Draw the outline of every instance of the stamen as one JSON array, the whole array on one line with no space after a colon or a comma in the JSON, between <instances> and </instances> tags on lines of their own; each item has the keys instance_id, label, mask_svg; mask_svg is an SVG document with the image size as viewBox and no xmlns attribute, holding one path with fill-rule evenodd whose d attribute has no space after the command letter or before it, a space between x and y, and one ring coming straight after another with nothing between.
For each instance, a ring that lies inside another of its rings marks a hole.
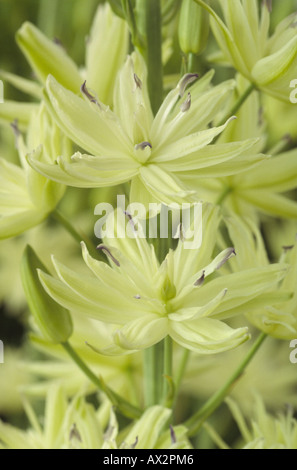
<instances>
[{"instance_id":1,"label":"stamen","mask_svg":"<svg viewBox=\"0 0 297 470\"><path fill-rule=\"evenodd\" d=\"M132 216L128 211L124 210L124 214L128 217L129 221L131 224L134 232L138 231L137 230Z\"/></svg>"},{"instance_id":2,"label":"stamen","mask_svg":"<svg viewBox=\"0 0 297 470\"><path fill-rule=\"evenodd\" d=\"M203 269L202 275L195 281L194 286L201 286L203 283L205 279L205 272Z\"/></svg>"},{"instance_id":3,"label":"stamen","mask_svg":"<svg viewBox=\"0 0 297 470\"><path fill-rule=\"evenodd\" d=\"M178 239L182 242L184 242L185 237L184 236L183 226L182 223L180 223L177 228L175 235L173 237L174 239Z\"/></svg>"},{"instance_id":4,"label":"stamen","mask_svg":"<svg viewBox=\"0 0 297 470\"><path fill-rule=\"evenodd\" d=\"M136 145L135 146L135 150L139 150L139 149L143 150L147 147L150 147L152 150L152 144L150 142L146 141L143 142Z\"/></svg>"},{"instance_id":5,"label":"stamen","mask_svg":"<svg viewBox=\"0 0 297 470\"><path fill-rule=\"evenodd\" d=\"M65 50L65 48L63 44L59 38L55 37L53 39L54 44L55 44L60 47L64 50Z\"/></svg>"},{"instance_id":6,"label":"stamen","mask_svg":"<svg viewBox=\"0 0 297 470\"><path fill-rule=\"evenodd\" d=\"M75 423L74 422L71 428L69 436L69 440L77 439L80 442L82 442L82 439L80 434L77 428Z\"/></svg>"},{"instance_id":7,"label":"stamen","mask_svg":"<svg viewBox=\"0 0 297 470\"><path fill-rule=\"evenodd\" d=\"M177 440L176 441L176 436L173 428L171 424L170 426L170 430L171 442L172 444L176 444Z\"/></svg>"},{"instance_id":8,"label":"stamen","mask_svg":"<svg viewBox=\"0 0 297 470\"><path fill-rule=\"evenodd\" d=\"M94 103L100 107L100 106L95 96L91 94L86 86L86 81L84 81L83 85L81 87L81 92L93 103Z\"/></svg>"},{"instance_id":9,"label":"stamen","mask_svg":"<svg viewBox=\"0 0 297 470\"><path fill-rule=\"evenodd\" d=\"M134 73L134 80L136 84L136 87L140 89L142 89L142 82L138 76L137 77L136 73Z\"/></svg>"},{"instance_id":10,"label":"stamen","mask_svg":"<svg viewBox=\"0 0 297 470\"><path fill-rule=\"evenodd\" d=\"M221 268L232 256L236 256L236 253L234 248L229 248L227 252L227 253L223 259L216 267L217 270Z\"/></svg>"},{"instance_id":11,"label":"stamen","mask_svg":"<svg viewBox=\"0 0 297 470\"><path fill-rule=\"evenodd\" d=\"M107 429L105 433L104 434L103 439L104 437L104 441L109 441L107 440L111 439L114 429L114 426L110 425L112 424L109 424Z\"/></svg>"},{"instance_id":12,"label":"stamen","mask_svg":"<svg viewBox=\"0 0 297 470\"><path fill-rule=\"evenodd\" d=\"M286 252L292 250L294 247L294 245L289 245L291 246L282 246L282 249Z\"/></svg>"},{"instance_id":13,"label":"stamen","mask_svg":"<svg viewBox=\"0 0 297 470\"><path fill-rule=\"evenodd\" d=\"M180 108L181 112L186 112L190 109L191 105L191 95L192 94L188 93L187 98L181 105Z\"/></svg>"},{"instance_id":14,"label":"stamen","mask_svg":"<svg viewBox=\"0 0 297 470\"><path fill-rule=\"evenodd\" d=\"M131 445L131 449L135 449L138 443L138 436L136 436L135 442Z\"/></svg>"},{"instance_id":15,"label":"stamen","mask_svg":"<svg viewBox=\"0 0 297 470\"><path fill-rule=\"evenodd\" d=\"M263 0L262 2L262 6L266 6L270 14L272 11L272 0Z\"/></svg>"},{"instance_id":16,"label":"stamen","mask_svg":"<svg viewBox=\"0 0 297 470\"><path fill-rule=\"evenodd\" d=\"M16 138L18 138L21 134L20 130L18 126L18 119L16 119L11 123L10 124L12 128Z\"/></svg>"},{"instance_id":17,"label":"stamen","mask_svg":"<svg viewBox=\"0 0 297 470\"><path fill-rule=\"evenodd\" d=\"M200 76L196 73L187 73L183 78L180 83L180 86L179 97L182 97L188 85L196 81L199 77Z\"/></svg>"},{"instance_id":18,"label":"stamen","mask_svg":"<svg viewBox=\"0 0 297 470\"><path fill-rule=\"evenodd\" d=\"M98 249L102 250L105 254L106 255L112 259L112 260L116 265L116 266L120 267L120 264L118 260L113 256L111 252L106 246L101 244L102 245L98 245L97 248Z\"/></svg>"},{"instance_id":19,"label":"stamen","mask_svg":"<svg viewBox=\"0 0 297 470\"><path fill-rule=\"evenodd\" d=\"M20 128L19 130L18 123L18 119L16 119L11 123L10 124L12 129L14 133L15 139L15 147L18 151L19 147L19 143L18 140L21 135Z\"/></svg>"}]
</instances>

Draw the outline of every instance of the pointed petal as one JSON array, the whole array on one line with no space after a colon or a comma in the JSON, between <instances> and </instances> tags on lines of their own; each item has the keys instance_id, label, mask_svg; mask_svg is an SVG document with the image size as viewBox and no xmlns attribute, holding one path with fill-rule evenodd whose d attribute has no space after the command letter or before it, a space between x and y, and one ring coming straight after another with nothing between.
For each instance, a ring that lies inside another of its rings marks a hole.
<instances>
[{"instance_id":1,"label":"pointed petal","mask_svg":"<svg viewBox=\"0 0 297 470\"><path fill-rule=\"evenodd\" d=\"M127 324L119 330L114 333L114 340L116 344L122 348L127 349L136 350L145 349L159 342L167 335L168 329L168 320L166 317L161 318L156 315L145 315Z\"/></svg>"},{"instance_id":2,"label":"pointed petal","mask_svg":"<svg viewBox=\"0 0 297 470\"><path fill-rule=\"evenodd\" d=\"M38 105L34 103L21 103L19 102L6 100L4 103L1 103L0 110L0 122L3 122L7 124L10 124L17 119L18 125L21 130L27 129L31 118L32 114L38 110Z\"/></svg>"},{"instance_id":3,"label":"pointed petal","mask_svg":"<svg viewBox=\"0 0 297 470\"><path fill-rule=\"evenodd\" d=\"M270 189L276 192L283 192L288 191L297 187L297 151L295 149L290 151L269 159L266 163L247 173L242 182L244 188L251 189L249 188L260 189Z\"/></svg>"},{"instance_id":4,"label":"pointed petal","mask_svg":"<svg viewBox=\"0 0 297 470\"><path fill-rule=\"evenodd\" d=\"M221 303L227 293L227 289L223 289L222 291L207 304L201 307L195 307L186 309L182 309L174 313L168 315L169 320L178 322L182 322L190 320L194 320L210 316L213 312Z\"/></svg>"},{"instance_id":5,"label":"pointed petal","mask_svg":"<svg viewBox=\"0 0 297 470\"><path fill-rule=\"evenodd\" d=\"M155 163L160 163L174 160L198 151L212 142L215 137L222 133L227 126L235 117L232 117L222 126L201 131L182 138L181 139L163 147L162 150L156 149L154 151L154 155L151 161Z\"/></svg>"},{"instance_id":6,"label":"pointed petal","mask_svg":"<svg viewBox=\"0 0 297 470\"><path fill-rule=\"evenodd\" d=\"M28 22L25 22L17 33L16 37L18 44L25 55L33 70L41 82L45 83L48 75L52 74L62 85L76 93L79 91L82 80L76 65L64 51L61 47L50 40L37 28L32 24Z\"/></svg>"},{"instance_id":7,"label":"pointed petal","mask_svg":"<svg viewBox=\"0 0 297 470\"><path fill-rule=\"evenodd\" d=\"M83 163L79 160L72 163L67 162L61 157L57 159L56 164L48 164L41 161L41 155L43 151L42 147L38 147L35 151L28 155L28 163L37 171L46 177L63 184L70 186L86 188L91 188L106 187L113 186L128 181L136 175L138 170L133 168L126 170L117 171L117 169L105 170L101 171L97 168L101 165L97 161L93 168L90 164ZM107 168L109 165L109 156L105 159L99 159L102 161L103 167Z\"/></svg>"},{"instance_id":8,"label":"pointed petal","mask_svg":"<svg viewBox=\"0 0 297 470\"><path fill-rule=\"evenodd\" d=\"M269 191L265 190L258 190L252 189L248 191L243 191L239 194L247 201L252 204L265 213L278 216L291 218L296 219L297 215L297 202L278 194L275 194Z\"/></svg>"},{"instance_id":9,"label":"pointed petal","mask_svg":"<svg viewBox=\"0 0 297 470\"><path fill-rule=\"evenodd\" d=\"M178 344L199 354L214 354L232 349L238 346L249 339L248 330L247 328L232 329L224 323L213 319L204 318L192 321L188 321L184 323L170 322L170 335Z\"/></svg>"},{"instance_id":10,"label":"pointed petal","mask_svg":"<svg viewBox=\"0 0 297 470\"><path fill-rule=\"evenodd\" d=\"M28 210L23 212L19 212L12 215L8 215L0 218L0 239L4 239L13 237L19 235L29 229L39 224L46 218L47 214L33 209L34 210Z\"/></svg>"},{"instance_id":11,"label":"pointed petal","mask_svg":"<svg viewBox=\"0 0 297 470\"><path fill-rule=\"evenodd\" d=\"M140 177L142 181L155 198L158 198L159 201L165 204L170 204L174 202L180 203L185 202L191 202L192 198L191 197L194 193L194 191L188 191L182 187L171 174L163 170L157 165L152 164L148 166L144 166L140 168Z\"/></svg>"},{"instance_id":12,"label":"pointed petal","mask_svg":"<svg viewBox=\"0 0 297 470\"><path fill-rule=\"evenodd\" d=\"M6 81L22 92L39 99L43 98L42 97L42 88L39 84L34 81L26 79L17 75L7 72L3 70L0 70L0 78Z\"/></svg>"},{"instance_id":13,"label":"pointed petal","mask_svg":"<svg viewBox=\"0 0 297 470\"><path fill-rule=\"evenodd\" d=\"M202 244L198 251L194 251L185 249L184 244L181 240L174 252L174 270L173 281L177 291L177 295L186 285L188 285L190 280L210 262L217 238L217 231L221 220L219 208L211 205L212 204L203 204L203 210L202 217L203 231ZM191 284L191 289L197 278L197 276Z\"/></svg>"},{"instance_id":14,"label":"pointed petal","mask_svg":"<svg viewBox=\"0 0 297 470\"><path fill-rule=\"evenodd\" d=\"M183 156L183 157L165 162L163 165L168 171L178 172L189 171L210 167L217 165L232 159L238 158L243 154L250 152L248 156L251 158L250 153L253 153L253 148L257 143L259 139L252 139L241 142L235 142L224 144L209 145Z\"/></svg>"},{"instance_id":15,"label":"pointed petal","mask_svg":"<svg viewBox=\"0 0 297 470\"><path fill-rule=\"evenodd\" d=\"M125 155L130 152L131 147L115 115L108 109L87 102L62 86L50 75L46 83L46 88L50 102L50 108L54 115L54 118L65 134L88 152L95 155Z\"/></svg>"},{"instance_id":16,"label":"pointed petal","mask_svg":"<svg viewBox=\"0 0 297 470\"><path fill-rule=\"evenodd\" d=\"M95 16L86 48L86 73L88 86L95 91L100 101L108 105L112 105L113 92L116 75L126 56L128 49L129 32L126 22L114 15L108 3L99 6Z\"/></svg>"}]
</instances>

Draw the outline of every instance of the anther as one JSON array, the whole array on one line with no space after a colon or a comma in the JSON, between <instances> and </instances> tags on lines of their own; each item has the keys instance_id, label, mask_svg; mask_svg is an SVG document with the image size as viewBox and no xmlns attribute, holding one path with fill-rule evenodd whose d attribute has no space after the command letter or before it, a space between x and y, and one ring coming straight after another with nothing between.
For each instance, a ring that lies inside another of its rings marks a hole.
<instances>
[{"instance_id":1,"label":"anther","mask_svg":"<svg viewBox=\"0 0 297 470\"><path fill-rule=\"evenodd\" d=\"M83 85L81 87L81 92L93 103L94 103L99 106L99 104L95 96L90 93L86 85L86 81L84 81Z\"/></svg>"},{"instance_id":2,"label":"anther","mask_svg":"<svg viewBox=\"0 0 297 470\"><path fill-rule=\"evenodd\" d=\"M69 436L69 440L73 440L74 439L79 440L77 441L82 442L81 436L77 428L75 423L74 423L71 428Z\"/></svg>"},{"instance_id":3,"label":"anther","mask_svg":"<svg viewBox=\"0 0 297 470\"><path fill-rule=\"evenodd\" d=\"M262 5L267 7L267 8L270 14L272 11L272 0L263 0Z\"/></svg>"},{"instance_id":4,"label":"anther","mask_svg":"<svg viewBox=\"0 0 297 470\"><path fill-rule=\"evenodd\" d=\"M197 287L202 285L205 279L205 272L203 269L202 275L195 281L194 286L196 286Z\"/></svg>"},{"instance_id":5,"label":"anther","mask_svg":"<svg viewBox=\"0 0 297 470\"><path fill-rule=\"evenodd\" d=\"M137 88L142 89L142 82L138 76L137 77L136 73L134 73L134 80Z\"/></svg>"},{"instance_id":6,"label":"anther","mask_svg":"<svg viewBox=\"0 0 297 470\"><path fill-rule=\"evenodd\" d=\"M176 444L177 440L176 442L176 436L173 428L171 424L170 427L170 435L172 444Z\"/></svg>"},{"instance_id":7,"label":"anther","mask_svg":"<svg viewBox=\"0 0 297 470\"><path fill-rule=\"evenodd\" d=\"M112 260L116 265L116 266L120 267L120 263L119 262L112 254L110 250L106 246L101 244L97 246L97 249L102 250L105 254L106 255L112 259Z\"/></svg>"},{"instance_id":8,"label":"anther","mask_svg":"<svg viewBox=\"0 0 297 470\"><path fill-rule=\"evenodd\" d=\"M187 98L181 105L180 108L181 112L186 112L190 109L191 105L191 95L192 94L188 93Z\"/></svg>"},{"instance_id":9,"label":"anther","mask_svg":"<svg viewBox=\"0 0 297 470\"><path fill-rule=\"evenodd\" d=\"M138 443L138 436L136 436L136 438L134 442L131 446L131 449L135 449Z\"/></svg>"},{"instance_id":10,"label":"anther","mask_svg":"<svg viewBox=\"0 0 297 470\"><path fill-rule=\"evenodd\" d=\"M21 134L20 130L18 126L18 120L16 119L10 124L12 128L16 138L18 138Z\"/></svg>"},{"instance_id":11,"label":"anther","mask_svg":"<svg viewBox=\"0 0 297 470\"><path fill-rule=\"evenodd\" d=\"M217 270L221 268L231 257L236 256L236 253L234 248L232 247L233 248L229 248L224 258L223 259L216 267Z\"/></svg>"},{"instance_id":12,"label":"anther","mask_svg":"<svg viewBox=\"0 0 297 470\"><path fill-rule=\"evenodd\" d=\"M182 97L188 85L196 81L199 77L200 76L196 73L187 73L183 78L180 83L180 86L179 97Z\"/></svg>"},{"instance_id":13,"label":"anther","mask_svg":"<svg viewBox=\"0 0 297 470\"><path fill-rule=\"evenodd\" d=\"M136 145L135 146L135 150L139 150L139 149L143 150L147 147L150 147L152 150L152 144L150 142L146 141L140 143Z\"/></svg>"}]
</instances>

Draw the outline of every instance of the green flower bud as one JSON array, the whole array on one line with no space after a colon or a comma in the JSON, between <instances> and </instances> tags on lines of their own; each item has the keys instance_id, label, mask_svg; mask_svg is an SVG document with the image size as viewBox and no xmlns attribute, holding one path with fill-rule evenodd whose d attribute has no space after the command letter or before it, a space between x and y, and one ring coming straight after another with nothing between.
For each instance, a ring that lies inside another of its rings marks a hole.
<instances>
[{"instance_id":1,"label":"green flower bud","mask_svg":"<svg viewBox=\"0 0 297 470\"><path fill-rule=\"evenodd\" d=\"M178 34L180 46L181 49L185 54L192 53L197 55L203 52L207 44L209 32L209 13L193 0L182 0L182 4L180 14Z\"/></svg>"},{"instance_id":2,"label":"green flower bud","mask_svg":"<svg viewBox=\"0 0 297 470\"><path fill-rule=\"evenodd\" d=\"M45 339L52 343L63 343L67 341L71 335L73 330L72 320L68 311L53 300L44 290L41 285L38 274L39 269L47 273L49 273L34 251L31 246L27 245L21 263L21 276L24 290L29 307L37 325Z\"/></svg>"}]
</instances>

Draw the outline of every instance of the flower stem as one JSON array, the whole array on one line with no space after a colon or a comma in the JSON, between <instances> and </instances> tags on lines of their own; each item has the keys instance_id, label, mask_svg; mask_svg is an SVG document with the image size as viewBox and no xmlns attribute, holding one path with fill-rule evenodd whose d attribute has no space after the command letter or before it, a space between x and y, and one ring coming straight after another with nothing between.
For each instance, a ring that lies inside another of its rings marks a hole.
<instances>
[{"instance_id":1,"label":"flower stem","mask_svg":"<svg viewBox=\"0 0 297 470\"><path fill-rule=\"evenodd\" d=\"M98 258L98 252L95 248L90 239L85 235L80 234L68 219L57 209L55 209L51 214L51 216L67 230L73 238L73 239L79 243L81 243L81 241L85 241L88 250L92 256Z\"/></svg>"},{"instance_id":2,"label":"flower stem","mask_svg":"<svg viewBox=\"0 0 297 470\"><path fill-rule=\"evenodd\" d=\"M81 370L98 389L105 393L111 402L123 415L133 419L139 418L141 415L141 410L135 407L128 402L110 389L108 386L106 386L102 378L96 376L87 365L76 352L73 348L68 341L62 344L63 348L65 349L68 354Z\"/></svg>"},{"instance_id":3,"label":"flower stem","mask_svg":"<svg viewBox=\"0 0 297 470\"><path fill-rule=\"evenodd\" d=\"M139 0L145 16L145 20L144 24L145 28L146 48L146 55L148 71L148 89L153 113L156 114L163 100L163 77L162 54L162 37L161 28L162 24L161 7L161 0Z\"/></svg>"},{"instance_id":4,"label":"flower stem","mask_svg":"<svg viewBox=\"0 0 297 470\"><path fill-rule=\"evenodd\" d=\"M252 359L264 341L267 336L265 333L261 333L246 356L242 362L226 383L224 384L222 388L215 393L205 404L205 405L189 419L183 424L189 429L188 434L190 436L197 434L206 419L219 407L234 385L236 381L240 378L243 373L245 369Z\"/></svg>"},{"instance_id":5,"label":"flower stem","mask_svg":"<svg viewBox=\"0 0 297 470\"><path fill-rule=\"evenodd\" d=\"M144 392L145 406L148 407L158 404L162 403L163 387L163 381L164 347L164 341L162 341L157 344L149 348L144 351Z\"/></svg>"},{"instance_id":6,"label":"flower stem","mask_svg":"<svg viewBox=\"0 0 297 470\"><path fill-rule=\"evenodd\" d=\"M170 336L168 335L164 340L164 358L163 383L163 397L162 402L166 405L171 401L169 398L170 393L171 395L172 385L171 386L172 379L172 344L172 340Z\"/></svg>"},{"instance_id":7,"label":"flower stem","mask_svg":"<svg viewBox=\"0 0 297 470\"><path fill-rule=\"evenodd\" d=\"M255 87L253 83L251 83L247 89L245 91L238 99L231 109L228 113L228 115L223 118L217 125L217 127L219 127L225 124L225 123L228 119L236 114L247 99L255 89Z\"/></svg>"},{"instance_id":8,"label":"flower stem","mask_svg":"<svg viewBox=\"0 0 297 470\"><path fill-rule=\"evenodd\" d=\"M177 396L182 379L185 372L189 357L190 357L190 350L186 349L183 352L183 354L178 368L175 380L175 387L176 389L175 394L176 394L175 398L177 398Z\"/></svg>"}]
</instances>

